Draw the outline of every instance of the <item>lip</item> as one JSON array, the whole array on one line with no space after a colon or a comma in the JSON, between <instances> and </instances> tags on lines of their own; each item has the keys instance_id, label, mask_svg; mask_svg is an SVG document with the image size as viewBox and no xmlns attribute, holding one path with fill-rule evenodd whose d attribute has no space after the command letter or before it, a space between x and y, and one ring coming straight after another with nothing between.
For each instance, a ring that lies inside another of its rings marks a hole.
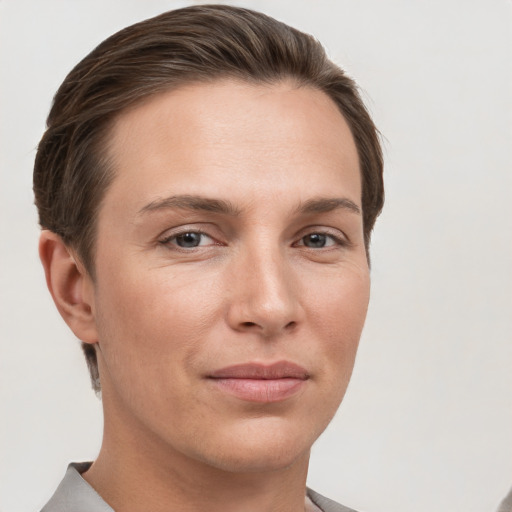
<instances>
[{"instance_id":1,"label":"lip","mask_svg":"<svg viewBox=\"0 0 512 512\"><path fill-rule=\"evenodd\" d=\"M282 401L295 395L303 388L309 378L309 374L303 367L288 361L281 361L269 365L258 363L250 363L235 365L217 370L208 375L208 379L220 390L245 401L261 403L272 403Z\"/></svg>"}]
</instances>

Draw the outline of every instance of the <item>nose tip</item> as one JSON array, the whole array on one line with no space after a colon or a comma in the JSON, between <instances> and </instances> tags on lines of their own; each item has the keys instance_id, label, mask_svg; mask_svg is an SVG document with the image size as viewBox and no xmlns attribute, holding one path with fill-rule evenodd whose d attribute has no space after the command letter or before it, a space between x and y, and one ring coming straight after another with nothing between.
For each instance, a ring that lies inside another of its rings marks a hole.
<instances>
[{"instance_id":1,"label":"nose tip","mask_svg":"<svg viewBox=\"0 0 512 512\"><path fill-rule=\"evenodd\" d=\"M257 262L253 260L247 268L251 269L249 276L246 271L244 277L235 280L229 311L228 320L232 328L241 332L252 332L267 338L296 329L300 321L300 306L297 299L296 282L291 271L287 267L285 262L280 261L276 258L266 258Z\"/></svg>"}]
</instances>

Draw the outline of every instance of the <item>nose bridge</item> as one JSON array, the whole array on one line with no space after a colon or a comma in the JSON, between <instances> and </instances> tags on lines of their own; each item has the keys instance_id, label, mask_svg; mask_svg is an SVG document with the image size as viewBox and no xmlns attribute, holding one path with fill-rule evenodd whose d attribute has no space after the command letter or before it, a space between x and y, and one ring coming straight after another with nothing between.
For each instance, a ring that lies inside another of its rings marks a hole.
<instances>
[{"instance_id":1,"label":"nose bridge","mask_svg":"<svg viewBox=\"0 0 512 512\"><path fill-rule=\"evenodd\" d=\"M285 303L289 302L290 296L289 269L287 269L282 249L276 246L277 244L266 243L257 247L253 247L249 255L250 267L254 276L254 284L253 293L255 297L255 303L260 305L260 307L272 309L278 307L282 307Z\"/></svg>"},{"instance_id":2,"label":"nose bridge","mask_svg":"<svg viewBox=\"0 0 512 512\"><path fill-rule=\"evenodd\" d=\"M236 274L234 286L236 291L234 298L235 322L238 327L256 329L265 334L270 335L296 324L298 320L298 305L296 296L292 269L284 248L277 242L264 235L254 239L244 247L239 270Z\"/></svg>"}]
</instances>

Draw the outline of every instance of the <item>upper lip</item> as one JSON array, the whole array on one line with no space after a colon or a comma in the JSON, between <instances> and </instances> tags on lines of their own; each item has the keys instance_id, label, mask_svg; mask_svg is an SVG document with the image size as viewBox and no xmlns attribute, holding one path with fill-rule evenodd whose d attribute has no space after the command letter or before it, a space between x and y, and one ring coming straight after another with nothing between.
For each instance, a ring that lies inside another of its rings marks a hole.
<instances>
[{"instance_id":1,"label":"upper lip","mask_svg":"<svg viewBox=\"0 0 512 512\"><path fill-rule=\"evenodd\" d=\"M217 370L209 374L209 378L226 379L230 378L235 379L249 379L268 380L290 378L305 380L309 378L309 374L304 368L297 364L287 361L280 361L272 364L255 363L255 362L234 365Z\"/></svg>"}]
</instances>

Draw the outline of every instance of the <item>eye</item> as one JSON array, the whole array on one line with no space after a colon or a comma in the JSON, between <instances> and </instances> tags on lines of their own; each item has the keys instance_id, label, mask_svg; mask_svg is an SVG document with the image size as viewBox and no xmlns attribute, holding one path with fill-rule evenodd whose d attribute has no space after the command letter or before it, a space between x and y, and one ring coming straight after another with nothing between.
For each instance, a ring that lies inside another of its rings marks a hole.
<instances>
[{"instance_id":1,"label":"eye","mask_svg":"<svg viewBox=\"0 0 512 512\"><path fill-rule=\"evenodd\" d=\"M342 241L335 236L324 233L310 233L300 239L298 245L308 247L308 248L319 249L327 247L331 247L337 245L343 245Z\"/></svg>"},{"instance_id":2,"label":"eye","mask_svg":"<svg viewBox=\"0 0 512 512\"><path fill-rule=\"evenodd\" d=\"M211 245L215 243L212 238L204 233L197 231L189 231L177 234L167 237L159 242L164 245L172 244L184 249L193 248L204 246Z\"/></svg>"}]
</instances>

